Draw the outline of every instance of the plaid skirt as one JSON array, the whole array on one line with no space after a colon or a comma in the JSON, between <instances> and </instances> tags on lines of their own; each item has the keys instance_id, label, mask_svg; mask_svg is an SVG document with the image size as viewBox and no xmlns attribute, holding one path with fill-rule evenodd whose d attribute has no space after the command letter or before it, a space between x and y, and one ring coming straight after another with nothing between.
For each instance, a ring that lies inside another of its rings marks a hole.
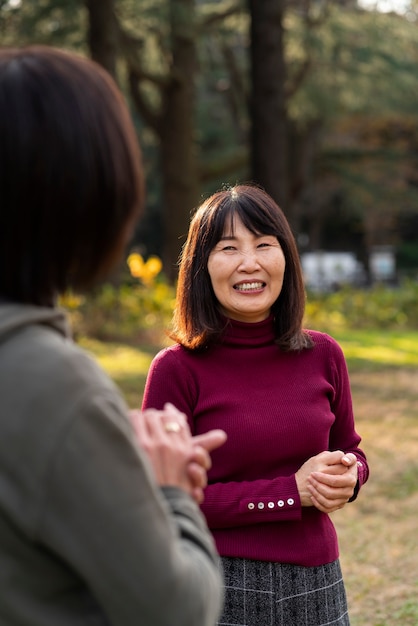
<instances>
[{"instance_id":1,"label":"plaid skirt","mask_svg":"<svg viewBox=\"0 0 418 626\"><path fill-rule=\"evenodd\" d=\"M225 595L224 611L217 626L349 626L346 595L339 561L316 567L306 567L236 558L222 557L222 562L224 573Z\"/></svg>"}]
</instances>

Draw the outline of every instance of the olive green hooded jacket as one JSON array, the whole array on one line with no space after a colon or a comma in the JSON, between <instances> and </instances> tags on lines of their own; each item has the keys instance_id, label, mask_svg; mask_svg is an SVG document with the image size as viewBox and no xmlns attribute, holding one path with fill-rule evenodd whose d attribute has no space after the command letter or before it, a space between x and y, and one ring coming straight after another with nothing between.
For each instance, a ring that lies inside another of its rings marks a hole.
<instances>
[{"instance_id":1,"label":"olive green hooded jacket","mask_svg":"<svg viewBox=\"0 0 418 626\"><path fill-rule=\"evenodd\" d=\"M124 401L113 383L94 361L71 340L64 313L58 309L0 303L0 625L8 626L213 626L218 616L222 601L222 581L213 541L198 506L184 491L174 488L159 489L144 454L136 444Z\"/></svg>"}]
</instances>

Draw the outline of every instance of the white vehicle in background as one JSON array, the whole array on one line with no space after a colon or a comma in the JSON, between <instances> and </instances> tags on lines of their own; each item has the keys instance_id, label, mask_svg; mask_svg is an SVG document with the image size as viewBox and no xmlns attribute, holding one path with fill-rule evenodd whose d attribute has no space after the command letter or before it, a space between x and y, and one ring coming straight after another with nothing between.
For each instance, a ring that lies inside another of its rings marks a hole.
<instances>
[{"instance_id":1,"label":"white vehicle in background","mask_svg":"<svg viewBox=\"0 0 418 626\"><path fill-rule=\"evenodd\" d=\"M328 252L318 251L316 252L306 252L301 255L301 260L305 284L306 288L313 291L320 291L325 292L334 291L346 285L357 286L365 284L365 271L363 265L358 261L353 253L349 252Z\"/></svg>"}]
</instances>

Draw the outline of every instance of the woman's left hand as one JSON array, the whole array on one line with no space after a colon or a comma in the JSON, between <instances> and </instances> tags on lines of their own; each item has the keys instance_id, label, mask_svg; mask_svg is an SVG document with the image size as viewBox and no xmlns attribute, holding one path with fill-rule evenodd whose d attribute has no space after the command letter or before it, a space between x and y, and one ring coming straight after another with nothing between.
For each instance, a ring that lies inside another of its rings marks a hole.
<instances>
[{"instance_id":1,"label":"woman's left hand","mask_svg":"<svg viewBox=\"0 0 418 626\"><path fill-rule=\"evenodd\" d=\"M343 456L339 464L341 469L341 465L346 467L345 472L336 474L332 472L332 466L330 466L330 471L312 472L309 477L307 483L307 487L310 493L312 502L316 508L326 513L331 513L339 509L343 508L353 495L357 480L357 457L352 453L348 453Z\"/></svg>"}]
</instances>

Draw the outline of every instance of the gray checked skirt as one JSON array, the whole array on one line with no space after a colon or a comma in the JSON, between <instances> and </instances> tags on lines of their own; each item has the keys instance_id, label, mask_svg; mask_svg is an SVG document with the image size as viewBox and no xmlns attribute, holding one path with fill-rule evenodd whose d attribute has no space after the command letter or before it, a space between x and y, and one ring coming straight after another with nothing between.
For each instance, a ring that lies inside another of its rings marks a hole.
<instances>
[{"instance_id":1,"label":"gray checked skirt","mask_svg":"<svg viewBox=\"0 0 418 626\"><path fill-rule=\"evenodd\" d=\"M346 595L339 561L316 567L304 567L287 564L274 563L236 558L222 557L225 586L225 606L217 626L349 626Z\"/></svg>"}]
</instances>

